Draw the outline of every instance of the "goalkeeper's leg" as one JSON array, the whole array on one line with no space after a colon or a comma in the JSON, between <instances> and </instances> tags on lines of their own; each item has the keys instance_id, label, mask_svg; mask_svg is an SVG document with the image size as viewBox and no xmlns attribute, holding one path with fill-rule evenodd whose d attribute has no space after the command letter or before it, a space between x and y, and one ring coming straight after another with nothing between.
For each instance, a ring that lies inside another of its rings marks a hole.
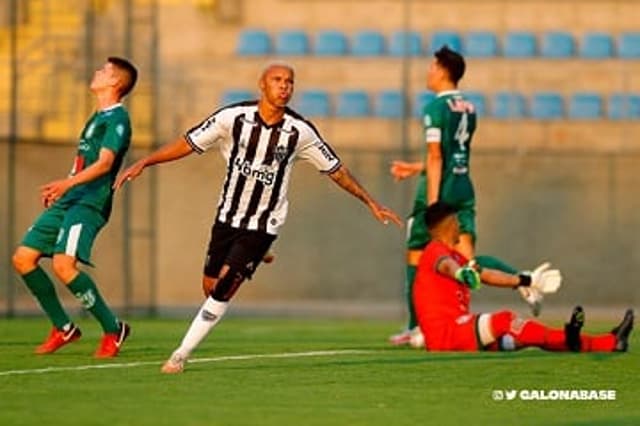
<instances>
[{"instance_id":1,"label":"goalkeeper's leg","mask_svg":"<svg viewBox=\"0 0 640 426\"><path fill-rule=\"evenodd\" d=\"M501 350L512 350L527 347L538 347L545 350L554 351L610 352L616 349L617 337L613 332L599 335L590 335L580 334L581 325L575 324L575 309L574 314L563 330L548 327L538 321L520 318L511 311L502 311L491 314L489 332L482 330L491 337L499 342ZM575 341L580 342L576 345Z\"/></svg>"}]
</instances>

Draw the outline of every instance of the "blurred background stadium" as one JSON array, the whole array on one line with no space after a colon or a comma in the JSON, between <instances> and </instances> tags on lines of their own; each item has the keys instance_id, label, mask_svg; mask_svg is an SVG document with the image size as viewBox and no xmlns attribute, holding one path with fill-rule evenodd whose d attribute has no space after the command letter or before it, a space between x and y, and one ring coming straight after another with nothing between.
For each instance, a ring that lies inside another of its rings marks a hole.
<instances>
[{"instance_id":1,"label":"blurred background stadium","mask_svg":"<svg viewBox=\"0 0 640 426\"><path fill-rule=\"evenodd\" d=\"M37 311L35 303L10 268L10 255L39 210L38 185L68 173L80 130L95 106L86 86L94 71L110 54L131 57L141 72L139 84L128 101L135 132L129 162L188 129L223 103L255 97L257 75L268 61L281 58L296 66L297 88L293 106L316 123L322 133L371 192L403 214L408 213L415 183L394 183L387 171L392 158L421 159L422 142L419 110L432 95L423 88L430 52L445 43L468 56L468 69L462 84L482 115L474 143L472 170L478 193L478 252L496 254L525 269L551 259L565 274L565 287L547 303L557 309L577 302L607 310L636 303L640 297L638 281L640 214L640 9L636 0L0 0L0 314L9 316ZM403 245L404 231L378 226L365 209L308 166L301 166L292 181L290 218L275 246L277 261L263 268L240 292L236 305L237 312L306 313L402 318ZM125 313L169 313L199 304L201 268L224 166L216 153L151 170L118 195L111 223L102 233L93 252L97 266L92 271L108 301ZM478 304L518 303L514 294L484 290L478 296ZM58 288L68 306L77 306L70 296Z\"/></svg>"}]
</instances>

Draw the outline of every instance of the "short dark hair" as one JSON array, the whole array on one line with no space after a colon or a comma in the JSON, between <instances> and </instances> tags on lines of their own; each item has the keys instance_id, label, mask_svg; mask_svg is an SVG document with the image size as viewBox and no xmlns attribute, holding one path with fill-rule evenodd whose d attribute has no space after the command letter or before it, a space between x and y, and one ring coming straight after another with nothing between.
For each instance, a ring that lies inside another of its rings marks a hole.
<instances>
[{"instance_id":1,"label":"short dark hair","mask_svg":"<svg viewBox=\"0 0 640 426\"><path fill-rule=\"evenodd\" d=\"M464 74L466 66L463 56L457 52L449 48L448 45L445 45L435 52L434 55L441 66L447 70L450 79L456 86Z\"/></svg>"},{"instance_id":2,"label":"short dark hair","mask_svg":"<svg viewBox=\"0 0 640 426\"><path fill-rule=\"evenodd\" d=\"M108 58L108 62L112 64L120 70L124 71L127 76L126 81L122 84L120 96L122 97L126 96L133 89L135 85L137 80L138 72L134 65L129 61L123 58L113 56Z\"/></svg>"},{"instance_id":3,"label":"short dark hair","mask_svg":"<svg viewBox=\"0 0 640 426\"><path fill-rule=\"evenodd\" d=\"M424 216L426 224L428 229L432 229L434 228L447 217L457 213L457 209L451 205L441 201L437 201L437 202L430 205L425 212Z\"/></svg>"}]
</instances>

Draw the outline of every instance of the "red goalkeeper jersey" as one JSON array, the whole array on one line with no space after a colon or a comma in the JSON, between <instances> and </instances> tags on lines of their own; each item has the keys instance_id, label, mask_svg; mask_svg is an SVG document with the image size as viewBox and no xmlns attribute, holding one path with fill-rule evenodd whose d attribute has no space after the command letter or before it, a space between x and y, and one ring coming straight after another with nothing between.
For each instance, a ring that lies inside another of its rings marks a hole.
<instances>
[{"instance_id":1,"label":"red goalkeeper jersey","mask_svg":"<svg viewBox=\"0 0 640 426\"><path fill-rule=\"evenodd\" d=\"M416 312L419 323L449 320L454 320L462 315L469 313L470 297L470 291L468 287L452 278L437 272L437 266L440 260L445 257L452 257L459 265L464 265L469 261L464 256L453 249L438 241L431 241L425 248L420 260L413 289L413 295Z\"/></svg>"}]
</instances>

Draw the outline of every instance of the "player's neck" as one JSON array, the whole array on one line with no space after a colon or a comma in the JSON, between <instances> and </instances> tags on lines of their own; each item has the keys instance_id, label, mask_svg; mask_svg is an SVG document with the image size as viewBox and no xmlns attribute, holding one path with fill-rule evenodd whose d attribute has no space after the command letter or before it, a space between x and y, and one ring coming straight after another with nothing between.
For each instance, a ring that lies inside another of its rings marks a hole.
<instances>
[{"instance_id":1,"label":"player's neck","mask_svg":"<svg viewBox=\"0 0 640 426\"><path fill-rule=\"evenodd\" d=\"M112 106L121 102L120 97L116 95L113 91L107 91L103 92L98 92L94 93L96 98L96 106L99 111L104 110Z\"/></svg>"},{"instance_id":2,"label":"player's neck","mask_svg":"<svg viewBox=\"0 0 640 426\"><path fill-rule=\"evenodd\" d=\"M284 107L278 107L273 105L266 101L267 100L261 99L258 104L258 112L263 122L268 125L272 125L277 123L281 121L284 115L285 110Z\"/></svg>"},{"instance_id":3,"label":"player's neck","mask_svg":"<svg viewBox=\"0 0 640 426\"><path fill-rule=\"evenodd\" d=\"M438 94L445 92L456 91L458 90L458 87L454 84L450 82L444 82L438 86L435 91L437 95Z\"/></svg>"}]
</instances>

